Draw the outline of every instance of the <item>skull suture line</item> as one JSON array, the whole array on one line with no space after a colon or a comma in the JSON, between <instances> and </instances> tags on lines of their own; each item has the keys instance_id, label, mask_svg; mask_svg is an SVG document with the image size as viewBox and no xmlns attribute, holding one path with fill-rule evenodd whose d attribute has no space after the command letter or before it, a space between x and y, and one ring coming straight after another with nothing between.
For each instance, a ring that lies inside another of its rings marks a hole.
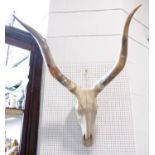
<instances>
[{"instance_id":1,"label":"skull suture line","mask_svg":"<svg viewBox=\"0 0 155 155\"><path fill-rule=\"evenodd\" d=\"M65 76L59 69L56 65L52 56L50 50L46 41L38 32L31 27L24 23L16 17L14 18L22 25L28 30L35 39L37 42L40 48L42 55L47 66L52 76L64 86L73 94L76 96L77 100L76 106L75 107L76 111L77 119L81 128L83 139L83 144L86 146L91 146L93 142L93 130L95 122L97 110L97 103L96 99L98 94L102 91L104 87L108 84L121 72L124 67L126 63L128 46L128 32L130 23L133 16L135 12L139 9L141 5L139 5L129 14L126 20L123 32L122 39L122 46L119 58L118 59L112 69L104 76L90 88L82 88L72 81Z\"/></svg>"}]
</instances>

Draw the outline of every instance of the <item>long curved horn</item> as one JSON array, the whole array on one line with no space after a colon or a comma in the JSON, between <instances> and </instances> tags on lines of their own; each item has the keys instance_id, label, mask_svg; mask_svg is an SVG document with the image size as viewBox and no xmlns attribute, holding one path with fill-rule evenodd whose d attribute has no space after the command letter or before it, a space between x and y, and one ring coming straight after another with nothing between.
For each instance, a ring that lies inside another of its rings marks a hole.
<instances>
[{"instance_id":1,"label":"long curved horn","mask_svg":"<svg viewBox=\"0 0 155 155\"><path fill-rule=\"evenodd\" d=\"M71 92L74 94L77 87L77 84L73 82L69 79L62 73L61 72L57 66L56 65L52 56L48 45L45 38L44 38L35 30L31 27L24 23L20 20L14 15L15 19L25 28L27 29L34 38L38 44L41 50L41 52L46 64L47 65L50 72L52 76L64 86Z\"/></svg>"},{"instance_id":2,"label":"long curved horn","mask_svg":"<svg viewBox=\"0 0 155 155\"><path fill-rule=\"evenodd\" d=\"M122 46L119 58L118 59L112 69L95 84L94 87L93 87L96 93L97 94L101 92L105 86L109 84L122 70L124 67L126 63L127 58L128 44L128 32L130 23L132 18L134 14L141 6L142 5L138 5L128 16L126 21L125 24L123 32L122 41Z\"/></svg>"}]
</instances>

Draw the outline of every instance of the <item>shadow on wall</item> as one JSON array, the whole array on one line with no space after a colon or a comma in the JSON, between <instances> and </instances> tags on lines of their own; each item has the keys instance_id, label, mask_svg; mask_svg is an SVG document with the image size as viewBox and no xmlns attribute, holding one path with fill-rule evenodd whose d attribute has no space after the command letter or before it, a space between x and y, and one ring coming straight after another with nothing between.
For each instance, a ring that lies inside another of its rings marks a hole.
<instances>
[{"instance_id":1,"label":"shadow on wall","mask_svg":"<svg viewBox=\"0 0 155 155\"><path fill-rule=\"evenodd\" d=\"M63 150L66 150L66 154L68 152L80 155L85 155L90 154L93 147L87 147L83 146L82 141L82 136L80 127L78 124L76 117L74 107L70 112L67 118L66 117L66 122L63 124L50 124L50 123L43 128L45 130L49 132L43 132L47 134L46 135L42 135L47 143L51 146L52 145L56 150L54 150L52 148L49 150L53 150L53 154L55 151L56 153L57 148L54 147L59 147L58 149L58 150L61 149L61 145L63 148ZM59 143L59 146L57 145L55 145ZM49 143L50 141L50 145Z\"/></svg>"}]
</instances>

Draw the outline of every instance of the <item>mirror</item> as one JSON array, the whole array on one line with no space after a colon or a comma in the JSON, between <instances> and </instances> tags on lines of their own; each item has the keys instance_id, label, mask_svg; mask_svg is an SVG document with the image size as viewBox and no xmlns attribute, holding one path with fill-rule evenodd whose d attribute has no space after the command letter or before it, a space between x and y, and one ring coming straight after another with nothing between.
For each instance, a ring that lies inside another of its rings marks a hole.
<instances>
[{"instance_id":1,"label":"mirror","mask_svg":"<svg viewBox=\"0 0 155 155\"><path fill-rule=\"evenodd\" d=\"M24 49L9 45L6 44L6 73L5 94L5 143L5 150L6 154L10 154L8 153L13 149L15 149L17 154L19 152L21 136L22 132L23 124L23 117L24 113L26 96L28 80L29 71L30 65L29 67L30 59L30 51Z\"/></svg>"},{"instance_id":2,"label":"mirror","mask_svg":"<svg viewBox=\"0 0 155 155\"><path fill-rule=\"evenodd\" d=\"M6 149L6 154L9 155L13 154L26 155L36 155L37 148L38 126L39 122L40 100L40 96L42 72L42 66L43 60L38 45L29 33L11 26L5 26L5 35L6 51L5 49L6 55L6 69L7 77L6 75L5 94L5 108L6 106L5 115L6 119L5 123L6 127Z\"/></svg>"}]
</instances>

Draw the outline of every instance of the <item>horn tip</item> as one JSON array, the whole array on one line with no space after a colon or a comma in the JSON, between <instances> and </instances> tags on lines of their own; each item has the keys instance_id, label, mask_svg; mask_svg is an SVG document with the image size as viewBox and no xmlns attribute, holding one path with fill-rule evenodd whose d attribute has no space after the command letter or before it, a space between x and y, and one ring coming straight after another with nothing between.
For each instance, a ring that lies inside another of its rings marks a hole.
<instances>
[{"instance_id":1,"label":"horn tip","mask_svg":"<svg viewBox=\"0 0 155 155\"><path fill-rule=\"evenodd\" d=\"M142 3L140 4L136 7L136 10L140 8L143 4Z\"/></svg>"}]
</instances>

